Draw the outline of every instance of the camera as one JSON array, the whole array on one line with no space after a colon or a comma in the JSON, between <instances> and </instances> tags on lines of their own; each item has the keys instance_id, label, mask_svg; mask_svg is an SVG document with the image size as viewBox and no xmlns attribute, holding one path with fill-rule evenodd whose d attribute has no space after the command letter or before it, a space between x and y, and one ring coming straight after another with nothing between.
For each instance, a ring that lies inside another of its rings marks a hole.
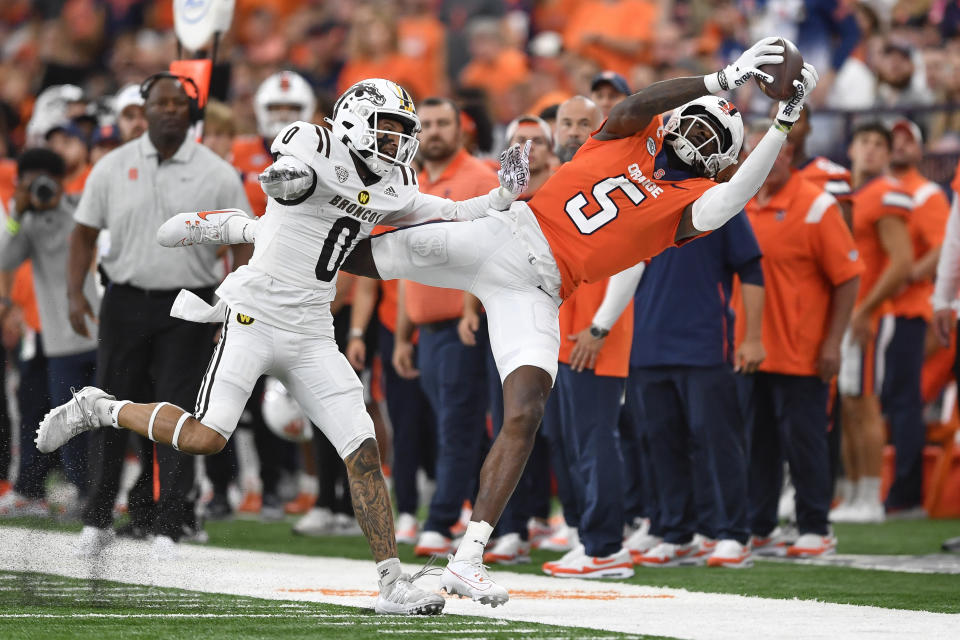
<instances>
[{"instance_id":1,"label":"camera","mask_svg":"<svg viewBox=\"0 0 960 640\"><path fill-rule=\"evenodd\" d=\"M49 177L41 175L36 178L30 185L29 189L31 198L35 205L42 207L49 206L56 198L60 190L59 184L54 180Z\"/></svg>"}]
</instances>

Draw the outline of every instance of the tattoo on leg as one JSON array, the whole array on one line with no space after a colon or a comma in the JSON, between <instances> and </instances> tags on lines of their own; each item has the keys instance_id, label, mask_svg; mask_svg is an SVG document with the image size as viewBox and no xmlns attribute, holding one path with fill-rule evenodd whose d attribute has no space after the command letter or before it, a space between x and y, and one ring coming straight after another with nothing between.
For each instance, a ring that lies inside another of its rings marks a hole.
<instances>
[{"instance_id":1,"label":"tattoo on leg","mask_svg":"<svg viewBox=\"0 0 960 640\"><path fill-rule=\"evenodd\" d=\"M358 522L368 541L374 558L378 562L397 556L397 550L391 503L385 482L381 472L379 456L376 441L372 438L365 441L359 449L345 459L354 508Z\"/></svg>"}]
</instances>

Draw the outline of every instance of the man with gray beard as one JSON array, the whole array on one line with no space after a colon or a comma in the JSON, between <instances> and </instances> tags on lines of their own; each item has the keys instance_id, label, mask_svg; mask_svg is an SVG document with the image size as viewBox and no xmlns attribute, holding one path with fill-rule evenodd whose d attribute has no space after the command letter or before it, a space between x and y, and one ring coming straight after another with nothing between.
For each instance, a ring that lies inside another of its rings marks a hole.
<instances>
[{"instance_id":1,"label":"man with gray beard","mask_svg":"<svg viewBox=\"0 0 960 640\"><path fill-rule=\"evenodd\" d=\"M603 121L603 116L599 107L588 98L581 96L576 96L559 105L555 128L555 147L554 151L561 163L569 162L578 150Z\"/></svg>"}]
</instances>

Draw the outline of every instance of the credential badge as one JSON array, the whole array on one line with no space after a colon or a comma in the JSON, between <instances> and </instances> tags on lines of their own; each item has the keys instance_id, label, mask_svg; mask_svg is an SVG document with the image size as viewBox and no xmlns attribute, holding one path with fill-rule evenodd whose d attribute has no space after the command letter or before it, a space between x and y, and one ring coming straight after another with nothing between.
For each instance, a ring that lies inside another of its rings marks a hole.
<instances>
[{"instance_id":1,"label":"credential badge","mask_svg":"<svg viewBox=\"0 0 960 640\"><path fill-rule=\"evenodd\" d=\"M648 137L646 143L648 153L652 156L656 156L656 143L652 137Z\"/></svg>"}]
</instances>

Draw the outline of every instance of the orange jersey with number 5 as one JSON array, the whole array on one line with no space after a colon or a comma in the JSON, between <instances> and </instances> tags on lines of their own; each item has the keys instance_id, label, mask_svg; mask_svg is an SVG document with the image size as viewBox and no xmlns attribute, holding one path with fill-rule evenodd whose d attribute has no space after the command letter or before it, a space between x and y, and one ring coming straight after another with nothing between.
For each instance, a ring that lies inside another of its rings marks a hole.
<instances>
[{"instance_id":1,"label":"orange jersey with number 5","mask_svg":"<svg viewBox=\"0 0 960 640\"><path fill-rule=\"evenodd\" d=\"M683 210L716 183L711 180L669 167L663 145L663 125L661 116L656 116L644 131L626 138L604 141L591 137L578 151L572 160L559 168L528 203L550 245L562 277L561 297L566 298L582 283L598 282L676 245L674 240Z\"/></svg>"}]
</instances>

